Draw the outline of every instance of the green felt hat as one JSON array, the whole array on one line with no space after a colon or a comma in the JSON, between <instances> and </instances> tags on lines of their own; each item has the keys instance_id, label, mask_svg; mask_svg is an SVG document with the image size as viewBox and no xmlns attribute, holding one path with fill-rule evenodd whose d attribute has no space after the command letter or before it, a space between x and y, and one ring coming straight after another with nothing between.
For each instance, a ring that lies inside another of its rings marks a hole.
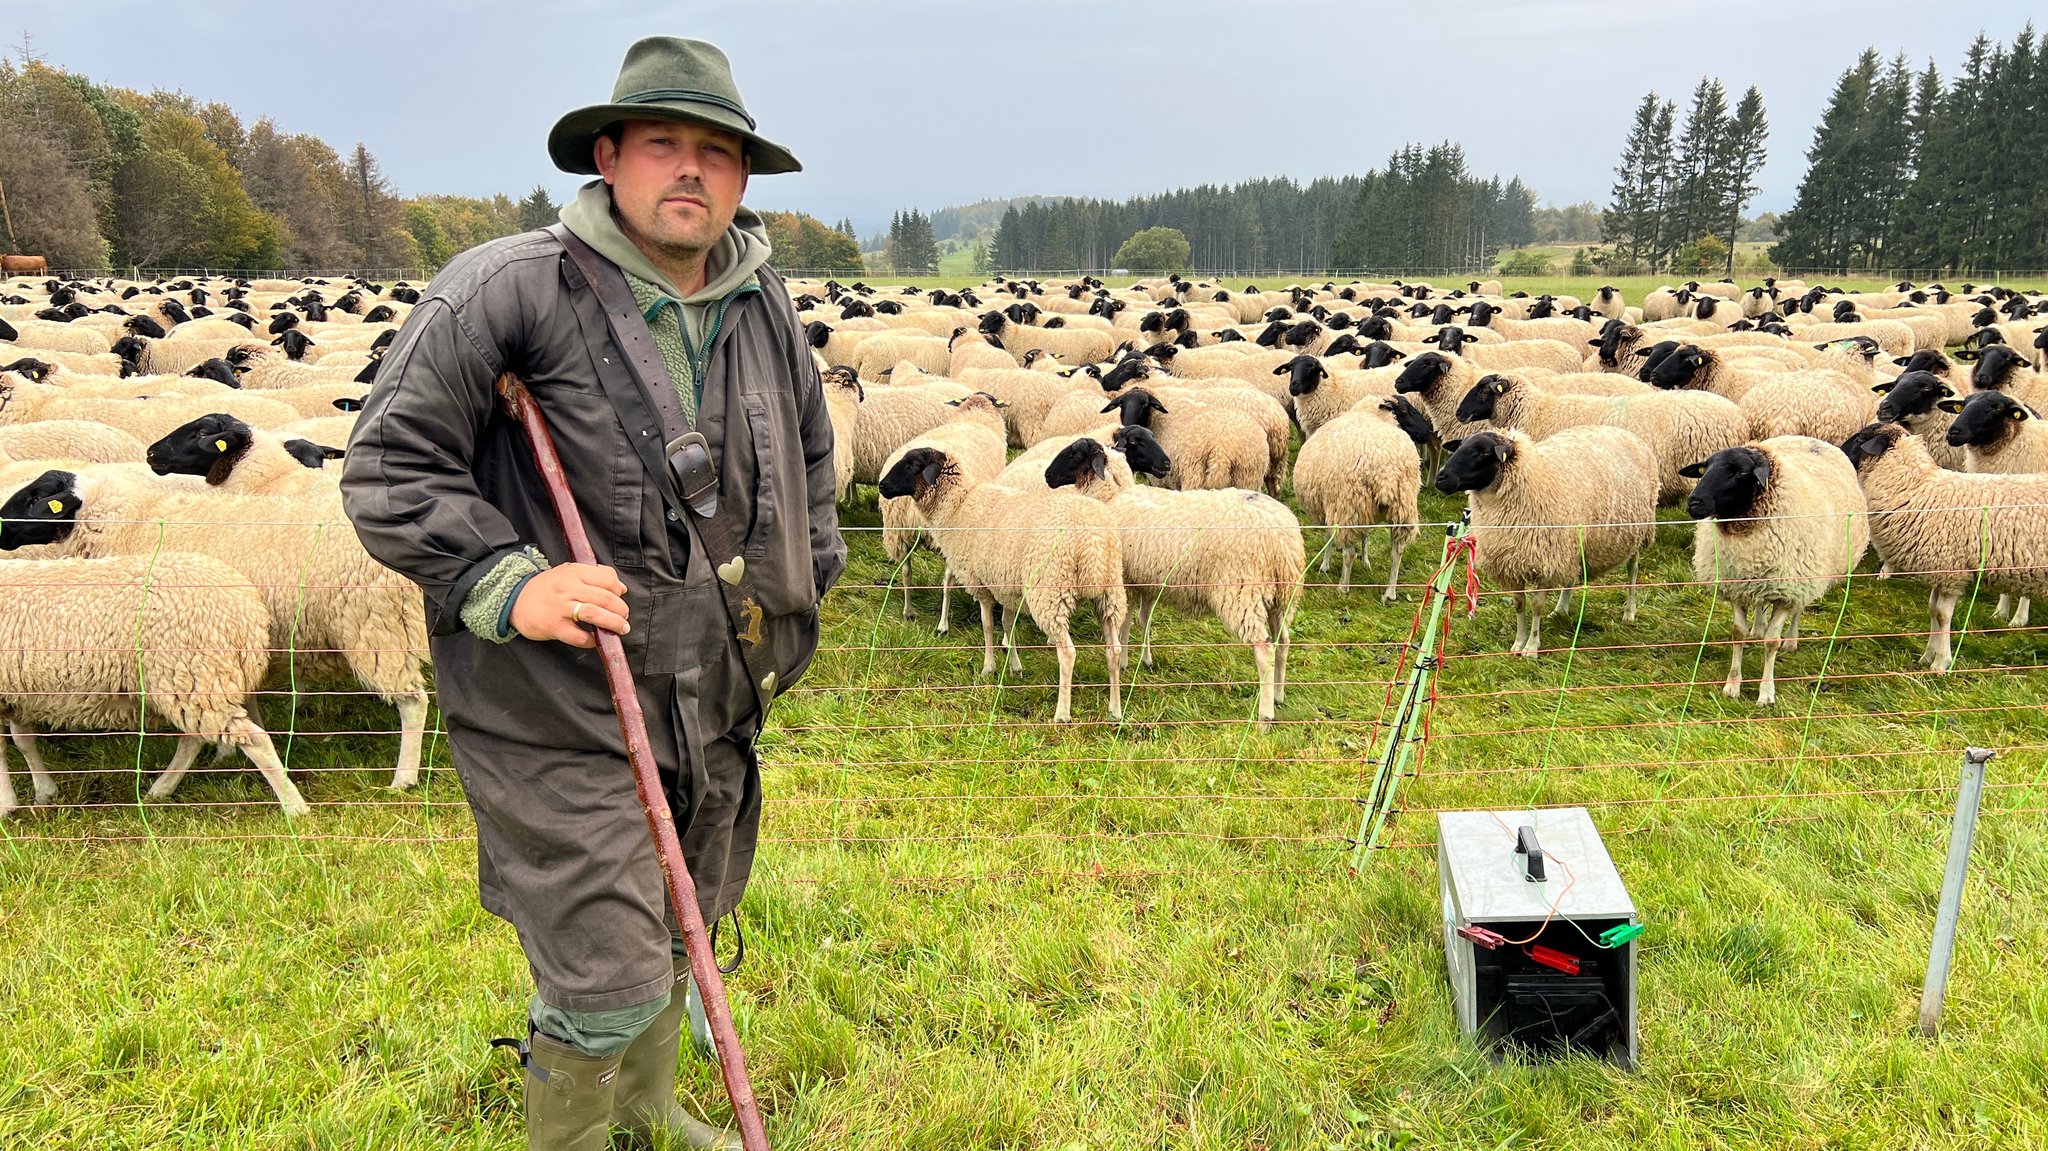
<instances>
[{"instance_id":1,"label":"green felt hat","mask_svg":"<svg viewBox=\"0 0 2048 1151\"><path fill-rule=\"evenodd\" d=\"M742 136L754 175L801 171L801 165L788 150L758 135L733 80L730 64L723 52L707 42L670 37L648 37L633 44L627 51L609 102L572 110L557 122L548 136L548 150L555 165L566 172L587 175L598 174L593 154L594 140L607 124L630 119L675 120L705 124Z\"/></svg>"}]
</instances>

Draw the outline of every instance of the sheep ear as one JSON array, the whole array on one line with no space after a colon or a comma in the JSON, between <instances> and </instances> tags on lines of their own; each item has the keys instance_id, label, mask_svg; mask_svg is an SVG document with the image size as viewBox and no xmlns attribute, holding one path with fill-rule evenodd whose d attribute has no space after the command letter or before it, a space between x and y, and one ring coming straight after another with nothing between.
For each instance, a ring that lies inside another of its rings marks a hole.
<instances>
[{"instance_id":1,"label":"sheep ear","mask_svg":"<svg viewBox=\"0 0 2048 1151\"><path fill-rule=\"evenodd\" d=\"M1767 488L1772 474L1772 466L1768 458L1759 453L1753 474L1760 489Z\"/></svg>"},{"instance_id":2,"label":"sheep ear","mask_svg":"<svg viewBox=\"0 0 2048 1151\"><path fill-rule=\"evenodd\" d=\"M1275 376L1287 375L1291 370L1290 365L1283 364L1273 370L1271 374Z\"/></svg>"},{"instance_id":3,"label":"sheep ear","mask_svg":"<svg viewBox=\"0 0 2048 1151\"><path fill-rule=\"evenodd\" d=\"M1121 401L1113 399L1097 414L1107 414L1119 409Z\"/></svg>"},{"instance_id":4,"label":"sheep ear","mask_svg":"<svg viewBox=\"0 0 2048 1151\"><path fill-rule=\"evenodd\" d=\"M1676 474L1682 477L1696 480L1702 478L1708 466L1708 461L1702 461L1681 467Z\"/></svg>"},{"instance_id":5,"label":"sheep ear","mask_svg":"<svg viewBox=\"0 0 2048 1151\"><path fill-rule=\"evenodd\" d=\"M921 476L923 483L927 485L934 485L938 481L942 469L938 461L926 465L922 471Z\"/></svg>"},{"instance_id":6,"label":"sheep ear","mask_svg":"<svg viewBox=\"0 0 2048 1151\"><path fill-rule=\"evenodd\" d=\"M1507 444L1504 442L1496 446L1494 453L1497 462L1502 463L1506 462L1510 454Z\"/></svg>"},{"instance_id":7,"label":"sheep ear","mask_svg":"<svg viewBox=\"0 0 2048 1151\"><path fill-rule=\"evenodd\" d=\"M1936 402L1934 406L1939 410L1949 414L1960 414L1964 406L1963 401L1952 399L1944 399Z\"/></svg>"},{"instance_id":8,"label":"sheep ear","mask_svg":"<svg viewBox=\"0 0 2048 1151\"><path fill-rule=\"evenodd\" d=\"M1154 411L1161 414L1170 414L1169 410L1155 398L1149 399L1149 407Z\"/></svg>"},{"instance_id":9,"label":"sheep ear","mask_svg":"<svg viewBox=\"0 0 2048 1151\"><path fill-rule=\"evenodd\" d=\"M945 401L946 406L958 408L962 401L958 399Z\"/></svg>"},{"instance_id":10,"label":"sheep ear","mask_svg":"<svg viewBox=\"0 0 2048 1151\"><path fill-rule=\"evenodd\" d=\"M1454 439L1441 444L1446 455L1455 454L1462 444L1462 439Z\"/></svg>"},{"instance_id":11,"label":"sheep ear","mask_svg":"<svg viewBox=\"0 0 2048 1151\"><path fill-rule=\"evenodd\" d=\"M1422 340L1421 342L1428 343L1439 343L1441 333L1433 333Z\"/></svg>"},{"instance_id":12,"label":"sheep ear","mask_svg":"<svg viewBox=\"0 0 2048 1151\"><path fill-rule=\"evenodd\" d=\"M2031 418L2027 409L2023 407L2015 407L2009 411L2009 418L2015 421L2023 421Z\"/></svg>"}]
</instances>

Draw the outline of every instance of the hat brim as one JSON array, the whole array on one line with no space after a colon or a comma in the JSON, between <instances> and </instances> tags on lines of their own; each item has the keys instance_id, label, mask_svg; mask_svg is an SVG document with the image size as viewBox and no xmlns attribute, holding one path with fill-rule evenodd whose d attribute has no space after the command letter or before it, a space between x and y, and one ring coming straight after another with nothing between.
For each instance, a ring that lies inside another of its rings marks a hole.
<instances>
[{"instance_id":1,"label":"hat brim","mask_svg":"<svg viewBox=\"0 0 2048 1151\"><path fill-rule=\"evenodd\" d=\"M767 175L801 171L801 163L785 148L758 135L735 114L712 105L681 102L656 103L610 103L575 109L559 119L548 136L548 151L556 167L566 172L582 175L598 175L593 150L596 137L606 125L623 120L662 120L699 123L733 133L743 138L752 175Z\"/></svg>"}]
</instances>

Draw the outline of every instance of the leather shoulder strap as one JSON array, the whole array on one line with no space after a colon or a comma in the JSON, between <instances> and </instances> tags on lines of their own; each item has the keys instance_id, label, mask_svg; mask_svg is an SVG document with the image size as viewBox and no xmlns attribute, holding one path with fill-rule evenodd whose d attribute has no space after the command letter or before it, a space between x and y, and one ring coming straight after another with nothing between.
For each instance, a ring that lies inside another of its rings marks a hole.
<instances>
[{"instance_id":1,"label":"leather shoulder strap","mask_svg":"<svg viewBox=\"0 0 2048 1151\"><path fill-rule=\"evenodd\" d=\"M714 508L708 515L682 497L682 488L662 452L649 461L647 451L640 450L643 461L654 474L663 498L689 535L691 545L711 565L727 608L728 621L747 666L763 722L780 687L773 643L763 625L763 611L747 574L739 530ZM608 328L640 386L641 400L655 404L668 443L692 436L683 415L674 382L620 270L559 222L544 229L558 240L602 305Z\"/></svg>"}]
</instances>

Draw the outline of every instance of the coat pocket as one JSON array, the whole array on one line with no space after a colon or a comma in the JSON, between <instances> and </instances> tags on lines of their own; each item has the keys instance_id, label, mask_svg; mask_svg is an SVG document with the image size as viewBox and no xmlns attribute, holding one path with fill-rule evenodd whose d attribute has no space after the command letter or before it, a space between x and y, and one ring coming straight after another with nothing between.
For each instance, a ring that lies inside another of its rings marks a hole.
<instances>
[{"instance_id":1,"label":"coat pocket","mask_svg":"<svg viewBox=\"0 0 2048 1151\"><path fill-rule=\"evenodd\" d=\"M639 671L646 675L674 674L685 669L720 664L730 641L731 624L718 588L708 585L663 588L652 593L646 621L646 638ZM641 631L641 624L635 620L634 631Z\"/></svg>"}]
</instances>

